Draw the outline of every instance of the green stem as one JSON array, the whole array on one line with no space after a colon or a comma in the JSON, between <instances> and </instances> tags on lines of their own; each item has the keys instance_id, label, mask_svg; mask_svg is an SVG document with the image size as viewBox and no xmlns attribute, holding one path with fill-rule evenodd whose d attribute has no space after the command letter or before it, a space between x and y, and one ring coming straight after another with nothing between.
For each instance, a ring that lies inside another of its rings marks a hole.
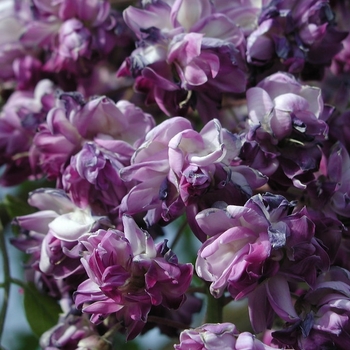
<instances>
[{"instance_id":1,"label":"green stem","mask_svg":"<svg viewBox=\"0 0 350 350\"><path fill-rule=\"evenodd\" d=\"M3 281L4 296L2 305L0 313L0 343L1 341L7 312L9 301L10 290L11 282L10 269L9 258L7 250L5 237L4 232L1 221L0 222L0 249L2 253L3 259L3 265L4 283Z\"/></svg>"},{"instance_id":2,"label":"green stem","mask_svg":"<svg viewBox=\"0 0 350 350\"><path fill-rule=\"evenodd\" d=\"M174 240L170 246L172 250L173 248L174 250L175 245L177 244L182 235L184 231L187 226L187 222L185 219L181 224L175 236Z\"/></svg>"},{"instance_id":3,"label":"green stem","mask_svg":"<svg viewBox=\"0 0 350 350\"><path fill-rule=\"evenodd\" d=\"M223 320L223 315L224 297L216 298L213 297L210 293L208 287L207 298L207 310L205 323L221 323Z\"/></svg>"},{"instance_id":4,"label":"green stem","mask_svg":"<svg viewBox=\"0 0 350 350\"><path fill-rule=\"evenodd\" d=\"M18 279L14 278L11 278L9 279L11 283L15 284L22 288L24 290L26 290L28 286L27 285L26 283Z\"/></svg>"},{"instance_id":5,"label":"green stem","mask_svg":"<svg viewBox=\"0 0 350 350\"><path fill-rule=\"evenodd\" d=\"M181 330L189 328L188 327L188 325L173 320L160 317L156 316L148 316L148 317L147 321L153 323L159 324L160 325L164 325L170 327Z\"/></svg>"}]
</instances>

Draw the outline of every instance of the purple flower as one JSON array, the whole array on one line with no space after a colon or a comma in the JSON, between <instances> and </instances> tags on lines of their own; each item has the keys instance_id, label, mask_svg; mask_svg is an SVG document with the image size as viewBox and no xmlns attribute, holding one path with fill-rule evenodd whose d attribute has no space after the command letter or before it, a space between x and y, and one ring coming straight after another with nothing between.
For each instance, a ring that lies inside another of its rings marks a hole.
<instances>
[{"instance_id":1,"label":"purple flower","mask_svg":"<svg viewBox=\"0 0 350 350\"><path fill-rule=\"evenodd\" d=\"M68 314L61 315L59 319L58 324L41 335L40 340L40 345L42 349L51 350L61 349L63 348L69 350L84 350L92 348L96 348L103 349L103 346L107 346L106 341L99 335L95 326L89 322L87 315L76 315L73 313L66 313Z\"/></svg>"},{"instance_id":2,"label":"purple flower","mask_svg":"<svg viewBox=\"0 0 350 350\"><path fill-rule=\"evenodd\" d=\"M122 200L120 210L131 215L145 211L148 211L146 220L150 226L162 219L165 221L169 221L183 213L184 205L180 202L178 207L176 188L168 186L167 177L169 173L168 146L169 142L175 135L184 130L192 129L191 123L187 120L181 117L174 117L163 122L155 127L146 135L144 143L136 150L131 160L131 165L122 169L120 173L122 179L128 182L133 181L137 181L137 183Z\"/></svg>"},{"instance_id":3,"label":"purple flower","mask_svg":"<svg viewBox=\"0 0 350 350\"><path fill-rule=\"evenodd\" d=\"M328 216L336 219L338 215L345 217L349 217L349 203L350 189L348 180L350 175L350 158L348 153L344 146L339 142L338 142L332 146L328 158L323 159L325 166L323 167L315 181L309 184L307 189L310 197L311 203L315 208L324 212Z\"/></svg>"},{"instance_id":4,"label":"purple flower","mask_svg":"<svg viewBox=\"0 0 350 350\"><path fill-rule=\"evenodd\" d=\"M228 323L216 324L205 324L197 328L183 331L180 335L180 344L174 345L174 349L179 350L186 350L190 349L201 350L212 350L216 349L229 350L269 350L273 348L264 344L252 334L248 332L239 332L234 324Z\"/></svg>"},{"instance_id":5,"label":"purple flower","mask_svg":"<svg viewBox=\"0 0 350 350\"><path fill-rule=\"evenodd\" d=\"M215 119L208 122L199 133L193 130L184 130L172 138L169 143L169 162L170 168L169 181L178 187L179 194L186 207L187 218L192 229L199 239L205 241L206 235L199 229L194 217L200 210L213 206L217 202L223 202L230 204L243 205L252 194L252 189L260 187L266 183L266 178L259 173L246 166L230 166L239 153L241 144L239 138L221 126L220 122Z\"/></svg>"},{"instance_id":6,"label":"purple flower","mask_svg":"<svg viewBox=\"0 0 350 350\"><path fill-rule=\"evenodd\" d=\"M253 196L243 207L230 205L225 209L219 209L213 208L202 211L196 217L199 226L210 238L204 242L198 253L196 264L196 270L199 277L211 282L210 291L216 297L220 297L226 289L237 300L249 295L250 317L254 329L258 332L271 325L273 314L272 309L283 319L290 320L298 317L294 309L289 293L288 281L303 281L312 286L315 282L317 273L328 268L329 264L329 259L326 253L314 237L314 225L305 209L292 214L293 204L288 202L284 197L278 195L267 194Z\"/></svg>"},{"instance_id":7,"label":"purple flower","mask_svg":"<svg viewBox=\"0 0 350 350\"><path fill-rule=\"evenodd\" d=\"M189 222L198 238L205 241L205 236L193 219L201 206L206 208L219 200L243 204L250 196L253 188L260 187L267 181L261 174L245 166L230 167L230 163L238 155L240 143L239 139L222 127L218 120L214 119L208 122L199 133L195 131L187 120L179 117L170 119L159 125L146 136L146 141L136 152L132 159L131 166L121 169L121 178L127 181L135 180L139 182L124 198L121 205L121 211L132 215L143 211L148 210L145 220L150 226L160 220L167 222L181 215L186 207Z\"/></svg>"},{"instance_id":8,"label":"purple flower","mask_svg":"<svg viewBox=\"0 0 350 350\"><path fill-rule=\"evenodd\" d=\"M90 70L96 62L104 58L109 54L117 43L123 44L123 40L119 40L117 30L120 25L120 21L116 12L111 11L109 2L104 0L102 1L92 1L88 4L84 1L78 0L73 3L67 0L60 1L59 3L52 4L39 0L34 2L33 11L35 13L34 20L29 21L26 25L25 31L21 38L21 43L29 47L39 47L47 53L47 58L44 64L44 70L51 72L58 72L65 71L75 75L88 75Z\"/></svg>"},{"instance_id":9,"label":"purple flower","mask_svg":"<svg viewBox=\"0 0 350 350\"><path fill-rule=\"evenodd\" d=\"M70 199L62 190L44 189L38 189L30 194L28 201L30 205L41 210L33 214L17 217L15 221L22 229L28 232L20 237L13 240L15 246L29 254L35 254L34 267L43 274L48 275L52 275L56 278L60 279L76 273L81 274L83 271L80 261L80 250L78 246L78 237L99 227L98 221L102 218L93 217L88 208L82 209L74 205Z\"/></svg>"},{"instance_id":10,"label":"purple flower","mask_svg":"<svg viewBox=\"0 0 350 350\"><path fill-rule=\"evenodd\" d=\"M185 0L172 3L154 2L145 5L144 9L128 8L124 11L124 17L127 24L136 34L139 40L138 47L124 63L119 71L118 75L132 75L135 79L135 89L148 93L147 102L156 102L161 109L168 115L177 115L186 113L189 107L194 107L198 109L201 116L206 120L212 119L210 115L217 112L217 105L220 105L223 93L240 93L245 91L246 79L243 62L240 51L244 51L244 36L240 29L231 19L215 10L215 6L208 1L196 2Z\"/></svg>"},{"instance_id":11,"label":"purple flower","mask_svg":"<svg viewBox=\"0 0 350 350\"><path fill-rule=\"evenodd\" d=\"M127 188L124 182L120 179L119 170L123 168L123 164L118 158L118 154L101 147L96 143L88 142L83 145L82 150L75 155L71 157L70 165L64 170L62 177L62 185L66 192L69 193L75 203L82 207L90 206L94 213L100 215L106 215L117 209L118 205L127 192Z\"/></svg>"},{"instance_id":12,"label":"purple flower","mask_svg":"<svg viewBox=\"0 0 350 350\"><path fill-rule=\"evenodd\" d=\"M19 40L26 22L26 5L11 0L11 1L2 2L0 12L0 29L3 34L0 40L0 63L2 68L0 74L0 78L2 82L6 82L11 81L12 84L16 79L15 66L19 60L23 58L27 53L25 47L21 44Z\"/></svg>"},{"instance_id":13,"label":"purple flower","mask_svg":"<svg viewBox=\"0 0 350 350\"><path fill-rule=\"evenodd\" d=\"M321 0L293 1L284 0L280 1L272 1L262 9L258 23L259 25L257 29L251 33L247 40L247 59L250 64L261 66L270 65L269 71L285 70L291 73L298 73L302 72L307 79L320 78L324 67L331 64L332 59L342 48L341 41L347 36L346 32L338 31L335 27L334 15L327 0ZM308 70L308 64L313 65L313 70ZM275 64L271 69L271 63Z\"/></svg>"},{"instance_id":14,"label":"purple flower","mask_svg":"<svg viewBox=\"0 0 350 350\"><path fill-rule=\"evenodd\" d=\"M43 80L38 83L34 91L14 91L3 107L0 116L0 149L1 153L0 160L0 165L6 164L6 168L4 173L1 177L1 183L6 186L18 184L28 178L33 178L38 169L37 165L30 163L29 153L36 130L41 123L45 120L47 111L54 105L54 86L52 82L48 80Z\"/></svg>"},{"instance_id":15,"label":"purple flower","mask_svg":"<svg viewBox=\"0 0 350 350\"><path fill-rule=\"evenodd\" d=\"M75 18L71 19L67 20L61 25L58 35L58 42L59 42L57 50L50 60L45 65L45 70L52 71L58 71L64 67L68 67L80 59L90 60L92 53L90 49L91 35L90 31L86 28L82 22Z\"/></svg>"},{"instance_id":16,"label":"purple flower","mask_svg":"<svg viewBox=\"0 0 350 350\"><path fill-rule=\"evenodd\" d=\"M166 242L155 245L149 234L139 228L131 217L123 215L124 232L112 229L107 231L99 230L94 234L83 237L79 240L87 250L83 256L82 261L89 278L79 286L75 294L75 303L78 308L82 308L83 312L92 314L91 319L92 323L99 323L110 314L115 314L118 320L127 331L127 338L131 339L138 335L147 321L147 317L152 305L162 305L168 308L175 309L179 307L184 300L184 295L191 281L193 266L189 264L179 264L173 252L167 248Z\"/></svg>"},{"instance_id":17,"label":"purple flower","mask_svg":"<svg viewBox=\"0 0 350 350\"><path fill-rule=\"evenodd\" d=\"M247 91L247 99L249 119L248 120L249 130L246 136L247 140L256 142L269 159L271 153L275 155L274 162L278 161L280 167L274 166L275 172L270 175L270 182L275 186L287 186L291 184L299 188L306 188L305 184L314 179L313 174L318 170L322 154L318 144L325 140L328 132L328 127L325 121L331 111L324 109L320 88L302 85L293 77L286 73L276 73L266 78L256 86Z\"/></svg>"},{"instance_id":18,"label":"purple flower","mask_svg":"<svg viewBox=\"0 0 350 350\"><path fill-rule=\"evenodd\" d=\"M314 288L301 297L297 302L301 315L301 320L295 324L289 325L287 324L285 329L271 333L279 345L292 346L295 350L307 349L314 350L324 348L345 348L350 346L349 335L349 329L350 325L349 320L349 301L350 293L349 276L349 271L338 267L334 267L324 274L320 275Z\"/></svg>"},{"instance_id":19,"label":"purple flower","mask_svg":"<svg viewBox=\"0 0 350 350\"><path fill-rule=\"evenodd\" d=\"M79 93L62 93L57 100L58 106L49 111L46 124L42 124L34 139L36 156L45 173L52 178L59 178L68 164L71 156L79 152L86 141L93 141L105 148L114 152L119 149L119 158L122 157L123 161L128 162L134 149L144 137L145 133L153 127L154 123L153 119L149 114L145 114L131 103L126 101L120 101L116 103L104 96L95 98L86 102Z\"/></svg>"},{"instance_id":20,"label":"purple flower","mask_svg":"<svg viewBox=\"0 0 350 350\"><path fill-rule=\"evenodd\" d=\"M331 68L332 73L333 73L338 76L349 73L350 71L350 35L348 35L342 42L343 47L341 51L333 57Z\"/></svg>"}]
</instances>

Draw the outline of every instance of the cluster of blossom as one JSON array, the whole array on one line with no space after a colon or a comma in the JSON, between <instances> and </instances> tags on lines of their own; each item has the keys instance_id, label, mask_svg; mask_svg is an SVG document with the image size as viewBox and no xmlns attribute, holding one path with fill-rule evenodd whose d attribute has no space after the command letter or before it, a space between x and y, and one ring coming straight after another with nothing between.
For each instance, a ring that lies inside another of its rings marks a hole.
<instances>
[{"instance_id":1,"label":"cluster of blossom","mask_svg":"<svg viewBox=\"0 0 350 350\"><path fill-rule=\"evenodd\" d=\"M20 185L23 181L45 178L55 183L54 188L39 188L29 194L29 203L38 212L14 218L21 231L11 242L30 256L26 266L36 287L60 302L62 312L57 325L43 334L39 342L43 349L106 349L115 332L122 332L128 341L156 326L165 334L180 337L175 349L347 349L350 345L350 234L350 84L350 37L349 32L350 6L325 0L156 0L130 1L123 5L107 0L7 0L0 8L1 28L4 35L0 41L2 109L0 113L0 144L1 186ZM213 299L229 301L247 300L250 323L246 330L223 320L207 320L205 324L193 325L193 315L203 308L200 292L207 289ZM182 216L200 245L194 265L179 260L163 236L163 227ZM200 286L193 278L194 273L204 283Z\"/></svg>"}]
</instances>

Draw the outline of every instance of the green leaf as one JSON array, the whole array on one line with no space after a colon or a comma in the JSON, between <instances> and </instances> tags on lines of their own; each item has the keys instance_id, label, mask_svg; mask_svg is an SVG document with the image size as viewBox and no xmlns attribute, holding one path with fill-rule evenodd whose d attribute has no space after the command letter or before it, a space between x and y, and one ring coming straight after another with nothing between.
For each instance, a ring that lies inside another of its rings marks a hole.
<instances>
[{"instance_id":1,"label":"green leaf","mask_svg":"<svg viewBox=\"0 0 350 350\"><path fill-rule=\"evenodd\" d=\"M40 293L35 287L34 283L30 282L26 286L24 290L24 305L26 317L29 324L34 334L39 337L47 330L56 325L58 320L59 314L62 311L56 300L47 295Z\"/></svg>"},{"instance_id":2,"label":"green leaf","mask_svg":"<svg viewBox=\"0 0 350 350\"><path fill-rule=\"evenodd\" d=\"M4 199L3 203L8 214L11 218L12 218L33 213L37 210L36 209L30 206L27 202L20 198L16 196L11 195L7 195Z\"/></svg>"}]
</instances>

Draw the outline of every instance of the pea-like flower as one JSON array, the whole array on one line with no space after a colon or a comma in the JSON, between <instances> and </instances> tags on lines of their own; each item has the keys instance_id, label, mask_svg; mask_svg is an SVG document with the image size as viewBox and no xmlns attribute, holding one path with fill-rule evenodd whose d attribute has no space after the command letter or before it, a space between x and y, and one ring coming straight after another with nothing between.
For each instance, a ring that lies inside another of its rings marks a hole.
<instances>
[{"instance_id":1,"label":"pea-like flower","mask_svg":"<svg viewBox=\"0 0 350 350\"><path fill-rule=\"evenodd\" d=\"M350 345L349 336L349 319L350 307L349 309L350 296L349 271L335 266L328 271L318 277L315 287L299 298L296 303L300 312L301 317L299 322L292 324L287 323L285 328L279 331L273 332L272 335L279 345L291 347L297 350L306 349L314 350L324 348L346 348Z\"/></svg>"},{"instance_id":2,"label":"pea-like flower","mask_svg":"<svg viewBox=\"0 0 350 350\"><path fill-rule=\"evenodd\" d=\"M276 349L266 345L259 340L252 334L249 332L244 332L240 333L234 324L228 323L220 323L216 324L205 324L197 328L183 331L180 335L180 344L173 345L175 350L186 350L190 349L207 350L221 349L224 350L243 350L247 349L252 350L269 350Z\"/></svg>"},{"instance_id":3,"label":"pea-like flower","mask_svg":"<svg viewBox=\"0 0 350 350\"><path fill-rule=\"evenodd\" d=\"M84 234L98 228L100 218L92 216L89 207L82 209L76 206L62 190L48 189L38 189L31 193L28 201L30 205L39 209L39 211L28 215L17 217L15 221L25 233L11 241L15 246L29 254L34 254L33 267L42 274L61 279L76 273L82 273L83 269L80 262L80 257L78 243L78 238Z\"/></svg>"},{"instance_id":4,"label":"pea-like flower","mask_svg":"<svg viewBox=\"0 0 350 350\"><path fill-rule=\"evenodd\" d=\"M270 181L276 186L287 186L291 184L300 188L305 188L306 183L314 179L314 173L318 170L322 154L319 143L326 139L328 132L328 127L325 121L331 111L325 108L320 88L303 85L289 74L280 72L266 78L254 87L247 91L247 99L249 119L248 120L249 130L246 136L248 141L257 142L268 158L271 153L275 155L274 162L278 161L279 166L275 165L275 172L270 175Z\"/></svg>"},{"instance_id":5,"label":"pea-like flower","mask_svg":"<svg viewBox=\"0 0 350 350\"><path fill-rule=\"evenodd\" d=\"M201 240L205 240L205 236L198 227L194 219L195 215L202 207L206 208L218 201L226 201L227 203L244 204L252 193L252 188L257 188L266 183L266 178L259 173L246 166L231 166L231 161L239 154L240 144L239 138L221 126L220 122L215 119L208 122L200 132L194 131L188 120L181 117L176 117L165 121L152 130L146 137L146 142L137 149L131 161L131 166L121 169L121 177L127 181L135 180L138 182L122 200L121 211L132 215L147 210L146 221L150 225L160 221L171 221L183 213L186 206L188 220L195 233Z\"/></svg>"},{"instance_id":6,"label":"pea-like flower","mask_svg":"<svg viewBox=\"0 0 350 350\"><path fill-rule=\"evenodd\" d=\"M247 56L248 62L254 65L261 66L269 65L269 71L285 70L291 73L303 73L307 79L321 78L324 67L330 65L332 59L342 48L341 41L346 37L347 33L340 31L336 28L334 15L327 0L302 0L293 1L284 0L280 1L270 1L261 11L258 22L258 28L250 34L247 40ZM313 71L307 69L308 63L313 65ZM272 62L275 65L271 68Z\"/></svg>"},{"instance_id":7,"label":"pea-like flower","mask_svg":"<svg viewBox=\"0 0 350 350\"><path fill-rule=\"evenodd\" d=\"M91 314L91 321L98 324L110 314L115 314L118 320L127 331L128 339L132 339L139 334L147 321L147 317L152 305L162 305L171 309L177 309L183 302L185 293L191 282L193 270L192 264L179 264L176 255L163 243L155 244L149 234L139 228L131 217L123 215L124 232L112 229L106 230L99 230L94 234L81 237L80 242L84 245L86 250L81 261L87 273L90 278L79 286L75 294L75 300L76 306L85 312Z\"/></svg>"},{"instance_id":8,"label":"pea-like flower","mask_svg":"<svg viewBox=\"0 0 350 350\"><path fill-rule=\"evenodd\" d=\"M337 142L331 147L329 156L324 158L324 166L320 171L317 178L313 182L309 184L307 188L311 203L316 209L324 212L328 217L337 218L337 216L350 217L349 208L350 188L349 184L350 170L350 157L348 152L341 142Z\"/></svg>"},{"instance_id":9,"label":"pea-like flower","mask_svg":"<svg viewBox=\"0 0 350 350\"><path fill-rule=\"evenodd\" d=\"M66 0L51 4L46 1L39 0L34 2L33 7L35 14L34 19L26 23L25 30L21 38L21 43L28 47L38 47L48 54L44 64L43 69L50 72L68 72L75 75L80 76L88 75L94 64L98 61L105 58L106 55L112 51L117 42L123 46L123 41L117 34L117 29L121 24L118 18L119 14L111 10L109 2L104 0L100 1L92 1L87 4L85 1L79 0L72 2Z\"/></svg>"},{"instance_id":10,"label":"pea-like flower","mask_svg":"<svg viewBox=\"0 0 350 350\"><path fill-rule=\"evenodd\" d=\"M246 85L245 67L243 61L242 54L244 50L245 42L243 33L237 24L224 13L216 10L215 4L207 0L203 1L185 1L147 3L141 10L129 6L123 13L126 24L133 30L139 41L138 47L125 61L118 73L121 76L134 76L136 89L147 93L147 103L156 102L161 109L168 115L181 115L186 114L189 108L197 108L201 117L206 121L211 119L211 114L217 113L217 106L221 104L222 94L227 93L240 93L245 91Z\"/></svg>"},{"instance_id":11,"label":"pea-like flower","mask_svg":"<svg viewBox=\"0 0 350 350\"><path fill-rule=\"evenodd\" d=\"M282 196L269 194L252 196L244 206L229 206L225 209L219 209L213 208L202 211L196 217L198 224L209 237L199 250L196 265L197 274L203 279L211 282L210 291L216 297L222 296L226 288L235 300L249 296L251 322L256 331L262 331L266 325L270 326L272 309L283 319L290 320L298 318L289 295L288 282L302 281L314 286L318 272L329 268L329 259L327 254L314 237L315 225L309 218L305 209L292 213L294 204L289 202ZM270 305L270 311L266 305Z\"/></svg>"},{"instance_id":12,"label":"pea-like flower","mask_svg":"<svg viewBox=\"0 0 350 350\"><path fill-rule=\"evenodd\" d=\"M0 165L5 165L5 170L1 177L1 184L7 186L15 185L29 178L33 180L40 170L35 162L31 162L30 153L34 136L39 125L45 121L47 112L54 106L54 84L48 80L42 80L36 85L35 89L27 91L14 91L3 107L0 116Z\"/></svg>"}]
</instances>

